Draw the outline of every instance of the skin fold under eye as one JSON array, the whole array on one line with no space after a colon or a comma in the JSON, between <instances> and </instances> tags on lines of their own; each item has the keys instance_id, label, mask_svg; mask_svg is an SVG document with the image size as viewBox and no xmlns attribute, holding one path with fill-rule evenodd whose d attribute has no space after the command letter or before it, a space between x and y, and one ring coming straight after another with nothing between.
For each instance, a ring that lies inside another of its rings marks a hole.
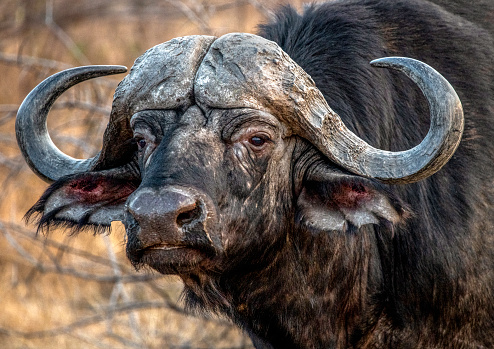
<instances>
[{"instance_id":1,"label":"skin fold under eye","mask_svg":"<svg viewBox=\"0 0 494 349\"><path fill-rule=\"evenodd\" d=\"M138 155L140 166L143 168L147 167L150 157L159 142L157 140L155 135L146 127L136 127L134 130L134 140L137 146Z\"/></svg>"},{"instance_id":2,"label":"skin fold under eye","mask_svg":"<svg viewBox=\"0 0 494 349\"><path fill-rule=\"evenodd\" d=\"M163 134L162 126L160 122L164 119L164 111L152 111L144 111L134 114L130 121L131 126L133 130L135 144L136 144L139 163L142 169L146 168L148 164L152 154L157 146L160 142Z\"/></svg>"}]
</instances>

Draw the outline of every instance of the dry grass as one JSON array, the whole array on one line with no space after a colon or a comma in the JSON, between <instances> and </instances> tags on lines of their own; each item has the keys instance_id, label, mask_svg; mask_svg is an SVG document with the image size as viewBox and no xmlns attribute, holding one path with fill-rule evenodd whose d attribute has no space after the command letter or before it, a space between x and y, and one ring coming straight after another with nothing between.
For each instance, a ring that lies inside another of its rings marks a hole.
<instances>
[{"instance_id":1,"label":"dry grass","mask_svg":"<svg viewBox=\"0 0 494 349\"><path fill-rule=\"evenodd\" d=\"M19 153L15 139L14 124L17 107L30 90L45 77L67 67L88 64L122 64L130 67L133 61L148 48L177 36L196 34L220 35L232 31L254 32L256 24L264 20L275 5L256 0L197 0L169 1L147 0L104 1L36 0L0 0L0 143L0 179L2 186L0 197L0 347L10 348L251 348L250 340L224 319L192 317L186 314L180 301L181 282L173 277L163 277L149 271L138 273L131 268L124 254L124 230L116 223L111 236L94 236L85 233L72 238L60 231L53 231L47 236L37 235L34 227L23 223L22 216L47 186L32 174ZM121 76L84 83L63 95L50 115L49 126L55 142L65 151L77 157L93 156L100 147L114 89Z\"/></svg>"}]
</instances>

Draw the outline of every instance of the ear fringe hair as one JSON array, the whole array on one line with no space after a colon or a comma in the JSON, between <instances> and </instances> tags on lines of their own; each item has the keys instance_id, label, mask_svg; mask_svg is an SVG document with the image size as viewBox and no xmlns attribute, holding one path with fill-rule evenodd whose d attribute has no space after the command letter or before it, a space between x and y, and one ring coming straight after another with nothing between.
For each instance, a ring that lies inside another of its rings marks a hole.
<instances>
[{"instance_id":1,"label":"ear fringe hair","mask_svg":"<svg viewBox=\"0 0 494 349\"><path fill-rule=\"evenodd\" d=\"M64 206L60 207L45 214L43 214L46 201L45 193L36 204L28 210L24 217L25 223L33 223L37 225L37 234L47 235L51 229L61 229L65 231L68 231L71 236L79 234L81 232L91 232L95 235L102 234L111 234L111 225L106 225L96 224L88 222L90 217L90 211L78 221L63 220L56 218L56 215L66 207Z\"/></svg>"},{"instance_id":2,"label":"ear fringe hair","mask_svg":"<svg viewBox=\"0 0 494 349\"><path fill-rule=\"evenodd\" d=\"M90 231L94 235L111 233L111 225L94 224L89 222L91 212L87 212L81 219L77 221L63 220L56 217L59 212L66 208L66 206L62 206L45 214L45 207L49 197L56 191L65 185L70 176L66 176L68 177L62 178L50 185L40 198L26 213L23 220L27 223L32 223L37 225L37 234L41 234L45 235L49 233L50 229L54 228L55 229L60 228L65 231L68 231L71 236L83 232Z\"/></svg>"}]
</instances>

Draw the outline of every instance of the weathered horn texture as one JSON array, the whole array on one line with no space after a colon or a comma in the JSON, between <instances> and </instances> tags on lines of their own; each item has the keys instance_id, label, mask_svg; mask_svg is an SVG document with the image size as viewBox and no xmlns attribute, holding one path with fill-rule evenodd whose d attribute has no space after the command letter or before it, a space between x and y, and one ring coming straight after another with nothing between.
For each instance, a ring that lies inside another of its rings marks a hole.
<instances>
[{"instance_id":1,"label":"weathered horn texture","mask_svg":"<svg viewBox=\"0 0 494 349\"><path fill-rule=\"evenodd\" d=\"M102 76L126 72L128 68L121 66L85 66L66 70L53 75L46 79L30 92L21 105L18 111L15 125L18 144L24 157L31 168L38 176L48 182L52 182L66 175L88 171L94 164L98 156L83 160L73 158L62 152L55 146L48 133L46 121L49 110L57 98L66 90L76 84L86 80Z\"/></svg>"},{"instance_id":2,"label":"weathered horn texture","mask_svg":"<svg viewBox=\"0 0 494 349\"><path fill-rule=\"evenodd\" d=\"M429 102L431 113L431 126L428 134L419 145L406 151L396 152L385 151L374 148L348 130L340 118L329 106L309 75L300 67L275 43L252 34L232 33L221 37L214 42L199 69L194 88L198 103L217 108L252 108L269 112L279 118L290 128L289 132L299 135L309 140L324 154L334 162L352 172L363 176L375 178L387 183L405 183L417 181L432 175L448 161L458 146L463 130L463 113L460 101L451 85L435 70L421 62L405 58L387 58L374 62L374 65L401 70L419 85Z\"/></svg>"},{"instance_id":3,"label":"weathered horn texture","mask_svg":"<svg viewBox=\"0 0 494 349\"><path fill-rule=\"evenodd\" d=\"M46 121L50 108L54 102L65 90L82 81L100 76L125 72L127 68L120 66L92 66L75 68L63 71L48 78L37 86L26 98L19 109L16 122L16 132L19 145L24 156L31 169L43 179L49 182L55 181L63 176L93 170L102 170L116 167L128 162L134 149L131 140L133 136L129 123L130 118L135 112L147 109L186 109L194 103L193 82L198 68L209 47L216 37L208 36L189 36L174 39L154 47L138 58L127 77L120 83L115 92L110 119L103 140L103 147L100 153L94 157L84 160L75 159L61 152L53 143L47 131Z\"/></svg>"},{"instance_id":4,"label":"weathered horn texture","mask_svg":"<svg viewBox=\"0 0 494 349\"><path fill-rule=\"evenodd\" d=\"M370 177L376 178L384 182L395 183L408 183L418 181L428 177L436 172L447 163L459 145L464 127L463 109L460 100L452 86L436 70L422 62L413 59L401 57L388 57L372 61L371 64L376 67L385 67L401 71L417 84L428 100L431 118L429 131L420 144L406 151L393 152L377 149L367 144L350 131L338 120L332 117L326 118L320 128L324 138L328 142L323 146L337 159L341 165L350 171Z\"/></svg>"},{"instance_id":5,"label":"weathered horn texture","mask_svg":"<svg viewBox=\"0 0 494 349\"><path fill-rule=\"evenodd\" d=\"M121 165L128 160L134 148L130 140L133 136L130 126L130 119L134 113L144 110L161 109L185 110L195 103L193 91L193 83L198 69L211 44L217 38L212 36L195 35L176 38L155 46L148 50L136 60L129 73L116 88L109 123L105 131L102 151L94 169L98 170L116 167Z\"/></svg>"},{"instance_id":6,"label":"weathered horn texture","mask_svg":"<svg viewBox=\"0 0 494 349\"><path fill-rule=\"evenodd\" d=\"M442 76L424 63L406 58L388 58L375 61L373 65L401 70L420 86L430 104L431 126L428 134L418 146L405 151L393 152L376 149L348 130L339 117L329 106L309 75L300 67L275 43L252 34L234 33L217 38L209 36L190 36L174 39L154 47L137 59L128 76L120 83L115 92L110 119L104 137L102 150L98 156L85 160L76 160L59 151L50 139L46 127L46 118L50 107L59 95L74 84L90 78L124 71L124 67L84 67L62 72L45 80L30 93L19 110L16 126L18 141L22 151L32 169L45 180L53 181L65 175L91 170L100 170L116 167L128 162L134 148L129 120L134 113L148 109L165 109L184 110L196 103L205 108L252 108L268 112L279 118L287 128L287 134L297 134L307 139L331 160L354 173L392 183L406 183L420 180L433 174L447 162L459 144L463 129L463 114L461 104L454 90Z\"/></svg>"}]
</instances>

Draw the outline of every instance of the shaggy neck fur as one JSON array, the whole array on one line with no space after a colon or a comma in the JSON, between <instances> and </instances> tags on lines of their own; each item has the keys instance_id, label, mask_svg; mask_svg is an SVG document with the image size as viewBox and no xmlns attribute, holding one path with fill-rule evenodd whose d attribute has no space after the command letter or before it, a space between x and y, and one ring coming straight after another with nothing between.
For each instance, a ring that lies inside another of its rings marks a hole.
<instances>
[{"instance_id":1,"label":"shaggy neck fur","mask_svg":"<svg viewBox=\"0 0 494 349\"><path fill-rule=\"evenodd\" d=\"M250 270L246 267L241 271L236 269L217 277L190 277L185 279L188 304L198 306L206 310L213 310L225 314L246 329L276 348L319 348L352 347L365 340L385 310L383 300L387 299L379 250L383 238L377 229L363 229L357 234L347 235L341 232L313 235L307 232L297 236L289 236L281 252L277 254L267 267Z\"/></svg>"}]
</instances>

